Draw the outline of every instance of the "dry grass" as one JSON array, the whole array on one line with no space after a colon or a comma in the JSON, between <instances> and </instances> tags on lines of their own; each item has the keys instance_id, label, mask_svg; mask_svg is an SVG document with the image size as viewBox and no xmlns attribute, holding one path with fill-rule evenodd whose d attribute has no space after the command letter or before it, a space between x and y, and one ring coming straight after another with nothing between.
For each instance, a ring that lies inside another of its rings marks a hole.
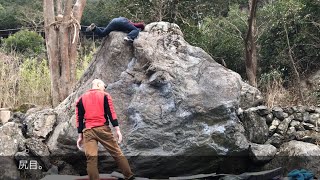
<instances>
[{"instance_id":1,"label":"dry grass","mask_svg":"<svg viewBox=\"0 0 320 180\"><path fill-rule=\"evenodd\" d=\"M283 88L283 80L281 74L277 71L276 70L268 74L263 74L260 79L259 85L259 89L262 93L265 98L266 104L269 108L271 108L275 106L285 107L286 106L291 106L302 105L302 103L299 97L299 94L298 87L293 87L292 85L287 88ZM306 105L315 105L319 104L320 98L319 100L320 94L317 90L318 89L310 88L303 88L304 102L305 100Z\"/></svg>"},{"instance_id":2,"label":"dry grass","mask_svg":"<svg viewBox=\"0 0 320 180\"><path fill-rule=\"evenodd\" d=\"M17 92L18 81L19 67L20 64L19 59L14 56L10 56L5 54L5 53L0 52L0 88L1 86L0 93L0 107L12 107L17 101L17 99L15 95Z\"/></svg>"},{"instance_id":3,"label":"dry grass","mask_svg":"<svg viewBox=\"0 0 320 180\"><path fill-rule=\"evenodd\" d=\"M47 60L39 58L44 54L38 55L38 58L27 58L22 55L12 53L6 54L0 47L0 108L4 107L13 109L23 104L29 103L41 106L51 106L51 95L49 67L48 66ZM80 55L77 62L77 79L79 79L88 66L92 59L93 55L96 50L95 48L88 50L87 54L79 53Z\"/></svg>"},{"instance_id":4,"label":"dry grass","mask_svg":"<svg viewBox=\"0 0 320 180\"><path fill-rule=\"evenodd\" d=\"M50 87L49 70L46 64L46 60L26 59L21 58L17 55L13 54L8 55L0 51L0 107L6 107L13 108L25 103L31 103L39 105L50 105Z\"/></svg>"},{"instance_id":5,"label":"dry grass","mask_svg":"<svg viewBox=\"0 0 320 180\"><path fill-rule=\"evenodd\" d=\"M265 97L266 101L266 105L270 108L274 107L275 106L279 105L280 101L281 102L288 97L289 93L289 92L282 87L281 82L277 81L274 81L269 84L268 85L263 93Z\"/></svg>"},{"instance_id":6,"label":"dry grass","mask_svg":"<svg viewBox=\"0 0 320 180\"><path fill-rule=\"evenodd\" d=\"M285 88L283 86L283 80L280 72L275 70L267 74L262 74L259 83L259 89L262 93L265 98L266 104L269 108L271 108L275 106L289 106L296 105L300 104L300 100L297 92L298 92L296 88L295 87Z\"/></svg>"}]
</instances>

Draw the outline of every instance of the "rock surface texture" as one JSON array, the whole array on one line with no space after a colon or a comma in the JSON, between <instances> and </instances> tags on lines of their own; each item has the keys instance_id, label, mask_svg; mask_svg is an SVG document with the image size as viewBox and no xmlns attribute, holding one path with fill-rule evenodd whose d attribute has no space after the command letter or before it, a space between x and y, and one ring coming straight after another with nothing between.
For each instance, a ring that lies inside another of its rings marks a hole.
<instances>
[{"instance_id":1,"label":"rock surface texture","mask_svg":"<svg viewBox=\"0 0 320 180\"><path fill-rule=\"evenodd\" d=\"M200 48L188 44L183 38L183 34L177 25L164 22L147 24L144 32L131 44L124 41L125 33L117 32L112 32L103 42L86 71L78 82L73 93L58 106L53 109L35 108L30 109L25 113L14 113L10 119L0 129L0 145L2 156L11 157L3 161L6 167L13 167L12 172L2 175L9 179L16 179L15 174L19 174L16 167L20 160L37 160L42 167L41 171L21 172L28 177L38 179L46 175L53 174L86 175L86 160L83 152L79 151L76 146L77 134L75 119L75 103L82 94L91 88L92 79L99 78L108 84L107 91L112 97L124 139L121 148L128 159L133 171L136 175L145 177L162 178L207 173L241 173L247 171L252 165L263 166L268 163L266 167L290 166L286 163L278 164L273 160L283 156L293 156L292 152L285 154L287 146L300 152L302 146L306 147L301 155L315 156L318 151L316 144L320 142L319 134L320 112L320 107L299 107L284 108L278 107L271 109L265 106L258 106L262 101L260 92L255 88L245 83L238 74L226 68L219 64ZM117 169L113 160L104 149L100 146L99 169L100 173L109 173ZM310 170L317 171L310 166Z\"/></svg>"},{"instance_id":2,"label":"rock surface texture","mask_svg":"<svg viewBox=\"0 0 320 180\"><path fill-rule=\"evenodd\" d=\"M56 108L58 125L48 142L49 149L53 153L73 154L77 152L75 142L77 134L74 122L74 103L80 95L90 88L92 79L99 78L108 84L107 90L112 96L119 119L124 138L122 146L123 151L128 157L135 172L140 175L167 175L171 173L186 174L217 170L222 163L225 155L245 155L249 146L244 129L236 114L237 108L246 106L261 98L258 90L244 83L239 75L215 62L209 55L200 48L192 46L185 41L178 26L170 23L161 22L151 24L146 27L147 32L141 32L139 38L135 40L133 44L129 44L123 41L125 34L118 32L112 32L102 45L90 66L80 80L74 93ZM212 157L212 161L208 162L207 157ZM156 163L158 168L153 168Z\"/></svg>"}]
</instances>

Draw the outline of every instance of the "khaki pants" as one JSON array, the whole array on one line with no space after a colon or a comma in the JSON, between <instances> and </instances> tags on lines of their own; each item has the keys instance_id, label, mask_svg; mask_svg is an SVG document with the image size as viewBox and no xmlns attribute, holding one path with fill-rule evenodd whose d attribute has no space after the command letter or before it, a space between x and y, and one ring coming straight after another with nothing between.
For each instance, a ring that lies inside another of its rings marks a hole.
<instances>
[{"instance_id":1,"label":"khaki pants","mask_svg":"<svg viewBox=\"0 0 320 180\"><path fill-rule=\"evenodd\" d=\"M90 180L99 180L99 174L97 164L98 166L98 142L100 142L108 151L115 160L118 166L121 170L125 177L125 179L128 179L133 176L133 173L132 173L128 162L126 158L123 154L115 139L109 126L99 126L101 127L97 127L90 129L85 129L83 133L84 141L84 148L87 159L87 172L89 176Z\"/></svg>"}]
</instances>

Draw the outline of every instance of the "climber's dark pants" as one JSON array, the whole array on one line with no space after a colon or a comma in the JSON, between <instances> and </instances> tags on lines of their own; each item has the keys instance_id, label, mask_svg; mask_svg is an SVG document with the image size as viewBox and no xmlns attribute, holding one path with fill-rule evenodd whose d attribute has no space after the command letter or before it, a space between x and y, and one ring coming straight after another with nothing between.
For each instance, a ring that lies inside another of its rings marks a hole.
<instances>
[{"instance_id":1,"label":"climber's dark pants","mask_svg":"<svg viewBox=\"0 0 320 180\"><path fill-rule=\"evenodd\" d=\"M119 18L114 18L107 26L106 28L102 29L98 27L95 28L94 31L97 35L103 37L109 35L110 32L113 31L117 31L128 32L128 34L127 36L134 40L138 35L140 31L139 29L129 22L129 20L123 17L117 17Z\"/></svg>"}]
</instances>

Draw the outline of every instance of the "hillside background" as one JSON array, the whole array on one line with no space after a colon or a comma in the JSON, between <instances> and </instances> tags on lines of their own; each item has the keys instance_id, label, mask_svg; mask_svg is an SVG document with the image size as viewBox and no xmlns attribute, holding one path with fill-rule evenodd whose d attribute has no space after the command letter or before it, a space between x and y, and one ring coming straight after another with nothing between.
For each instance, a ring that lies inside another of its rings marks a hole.
<instances>
[{"instance_id":1,"label":"hillside background","mask_svg":"<svg viewBox=\"0 0 320 180\"><path fill-rule=\"evenodd\" d=\"M298 92L293 75L293 69L290 65L288 49L291 49L294 61L301 80L305 103L309 105L320 105L320 89L318 84L309 80L320 68L319 50L320 46L320 0L259 0L257 12L257 29L258 89L264 94L265 102L269 107L295 105L303 103L299 99ZM175 23L179 25L186 40L191 44L202 48L213 57L215 61L240 74L246 80L244 40L248 26L248 1L242 0L148 0L88 0L81 23L83 29L93 22L99 26L105 26L114 17L123 16L135 21L142 21L147 24L156 21L166 21ZM0 64L0 107L16 108L22 104L29 103L45 106L50 106L50 78L45 46L42 8L42 1L36 0L0 0L0 33L1 37ZM80 77L90 62L95 52L101 43L101 39L89 33L82 31L78 52L77 77ZM288 36L290 46L289 48L286 33Z\"/></svg>"}]
</instances>

